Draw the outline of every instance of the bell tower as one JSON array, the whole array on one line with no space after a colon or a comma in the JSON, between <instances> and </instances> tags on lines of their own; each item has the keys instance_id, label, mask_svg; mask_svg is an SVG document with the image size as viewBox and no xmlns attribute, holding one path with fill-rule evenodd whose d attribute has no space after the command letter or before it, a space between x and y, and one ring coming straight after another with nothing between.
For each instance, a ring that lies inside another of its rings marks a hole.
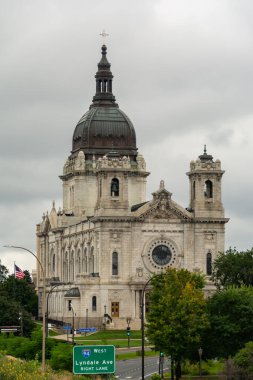
<instances>
[{"instance_id":1,"label":"bell tower","mask_svg":"<svg viewBox=\"0 0 253 380\"><path fill-rule=\"evenodd\" d=\"M224 172L221 168L221 164L220 160L213 160L213 156L207 153L206 146L204 146L204 151L202 155L200 155L196 161L191 161L190 166L190 170L187 174L190 182L190 203L189 207L191 211L193 211L195 217L214 218L224 218L224 210L221 198L221 179Z\"/></svg>"}]
</instances>

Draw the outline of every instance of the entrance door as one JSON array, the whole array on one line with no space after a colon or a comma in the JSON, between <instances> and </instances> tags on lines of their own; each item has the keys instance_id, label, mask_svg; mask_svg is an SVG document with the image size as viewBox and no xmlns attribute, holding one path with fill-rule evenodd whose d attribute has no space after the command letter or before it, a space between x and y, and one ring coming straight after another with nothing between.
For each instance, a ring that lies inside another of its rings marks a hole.
<instances>
[{"instance_id":1,"label":"entrance door","mask_svg":"<svg viewBox=\"0 0 253 380\"><path fill-rule=\"evenodd\" d=\"M112 318L119 317L119 302L111 302L111 314Z\"/></svg>"}]
</instances>

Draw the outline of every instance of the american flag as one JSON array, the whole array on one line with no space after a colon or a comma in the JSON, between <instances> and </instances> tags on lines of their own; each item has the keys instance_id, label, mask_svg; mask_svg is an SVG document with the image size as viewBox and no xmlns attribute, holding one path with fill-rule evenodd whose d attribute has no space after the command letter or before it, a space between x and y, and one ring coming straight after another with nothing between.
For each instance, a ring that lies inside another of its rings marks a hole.
<instances>
[{"instance_id":1,"label":"american flag","mask_svg":"<svg viewBox=\"0 0 253 380\"><path fill-rule=\"evenodd\" d=\"M25 277L25 273L15 264L15 278L19 279L23 279Z\"/></svg>"}]
</instances>

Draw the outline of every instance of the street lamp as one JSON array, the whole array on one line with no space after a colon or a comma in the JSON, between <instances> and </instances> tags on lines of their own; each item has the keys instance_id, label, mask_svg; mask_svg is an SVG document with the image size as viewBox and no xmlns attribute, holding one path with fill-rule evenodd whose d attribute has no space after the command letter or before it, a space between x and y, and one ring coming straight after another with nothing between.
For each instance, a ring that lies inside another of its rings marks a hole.
<instances>
[{"instance_id":1,"label":"street lamp","mask_svg":"<svg viewBox=\"0 0 253 380\"><path fill-rule=\"evenodd\" d=\"M86 328L85 337L87 335L88 323L88 308L86 308L86 325L85 323Z\"/></svg>"},{"instance_id":2,"label":"street lamp","mask_svg":"<svg viewBox=\"0 0 253 380\"><path fill-rule=\"evenodd\" d=\"M199 359L199 375L201 378L202 374L202 359L203 349L201 347L198 349Z\"/></svg>"},{"instance_id":3,"label":"street lamp","mask_svg":"<svg viewBox=\"0 0 253 380\"><path fill-rule=\"evenodd\" d=\"M104 305L104 319L103 317L104 330L106 330L106 321L107 323L106 314L106 305Z\"/></svg>"},{"instance_id":4,"label":"street lamp","mask_svg":"<svg viewBox=\"0 0 253 380\"><path fill-rule=\"evenodd\" d=\"M72 344L74 347L75 342L74 344L74 311L72 303L70 305L72 312Z\"/></svg>"},{"instance_id":5,"label":"street lamp","mask_svg":"<svg viewBox=\"0 0 253 380\"><path fill-rule=\"evenodd\" d=\"M22 338L23 336L23 312L21 311L20 310L19 314L20 328Z\"/></svg>"},{"instance_id":6,"label":"street lamp","mask_svg":"<svg viewBox=\"0 0 253 380\"><path fill-rule=\"evenodd\" d=\"M40 266L43 276L43 284L42 303L42 313L43 321L42 340L42 370L44 373L45 369L45 338L46 328L45 330L46 325L45 320L46 320L45 315L45 298L46 293L45 280L45 274L44 269L40 261L36 255L33 252L26 248L18 246L14 246L9 245L3 247L18 249L24 250L28 252L34 256Z\"/></svg>"},{"instance_id":7,"label":"street lamp","mask_svg":"<svg viewBox=\"0 0 253 380\"><path fill-rule=\"evenodd\" d=\"M140 307L141 311L141 327L142 345L142 367L141 365L142 370L142 374L141 379L144 380L145 375L144 374L144 368L145 364L144 359L145 354L144 345L144 297L146 289L152 278L152 276L145 284L142 291Z\"/></svg>"}]
</instances>

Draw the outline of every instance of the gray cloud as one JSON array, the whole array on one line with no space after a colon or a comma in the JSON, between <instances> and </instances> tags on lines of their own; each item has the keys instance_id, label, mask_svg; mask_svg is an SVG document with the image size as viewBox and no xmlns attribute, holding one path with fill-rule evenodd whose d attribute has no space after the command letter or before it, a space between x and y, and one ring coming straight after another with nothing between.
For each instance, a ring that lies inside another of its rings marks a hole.
<instances>
[{"instance_id":1,"label":"gray cloud","mask_svg":"<svg viewBox=\"0 0 253 380\"><path fill-rule=\"evenodd\" d=\"M227 214L231 219L227 227L226 244L244 248L251 247L252 204L251 193L253 185L252 175L247 174L251 167L253 139L252 125L253 121L252 93L253 55L252 49L253 27L251 18L253 7L252 1L218 0L182 0L175 2L171 0L153 0L120 2L116 0L100 1L76 0L72 2L65 0L15 0L11 1L3 0L0 18L0 70L1 180L0 195L1 229L0 242L23 245L35 250L35 225L40 219L43 212L51 209L51 200L56 199L59 207L61 202L61 183L58 176L71 149L72 135L76 123L89 106L95 91L94 77L100 57L100 48L102 41L99 36L102 28L106 28L110 34L108 41L108 56L114 76L114 93L121 109L127 113L135 126L139 151L144 155L151 174L148 181L147 198L158 187L160 179L164 179L175 200L186 207L188 203L188 179L185 173L189 167L189 162L203 152L204 143L215 158L219 158L226 172L223 181L223 199ZM10 265L16 253L0 249L0 257ZM20 263L30 269L35 266L33 260L26 259L24 254Z\"/></svg>"}]
</instances>

